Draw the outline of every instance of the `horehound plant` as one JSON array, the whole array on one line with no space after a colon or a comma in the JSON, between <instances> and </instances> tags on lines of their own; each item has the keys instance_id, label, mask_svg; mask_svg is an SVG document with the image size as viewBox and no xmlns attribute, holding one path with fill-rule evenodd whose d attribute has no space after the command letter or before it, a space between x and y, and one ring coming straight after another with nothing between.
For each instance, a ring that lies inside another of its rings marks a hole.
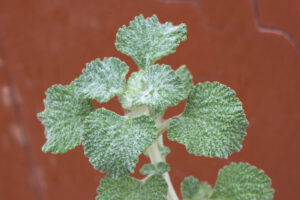
<instances>
[{"instance_id":1,"label":"horehound plant","mask_svg":"<svg viewBox=\"0 0 300 200\"><path fill-rule=\"evenodd\" d=\"M171 152L163 143L162 134L167 131L168 139L184 144L189 153L200 156L226 158L231 154L240 150L248 124L240 101L233 90L226 86L217 82L208 82L193 84L192 76L184 64L176 70L165 64L154 64L157 60L175 51L180 42L186 40L186 24L175 26L169 22L161 24L155 15L146 19L140 14L129 25L120 28L116 36L116 48L121 52L131 57L139 67L139 71L132 73L127 82L125 77L129 70L128 65L117 58L112 57L94 60L87 64L81 75L68 85L54 85L46 91L45 110L37 115L45 127L46 142L42 148L43 152L64 153L82 144L84 148L84 153L96 170L108 173L99 183L97 200L179 200L178 196L173 186L168 172L170 168L166 161L166 155ZM246 163L233 163L219 170L217 181L214 187L191 176L184 179L181 185L181 195L184 200L271 200L273 196L273 191L269 177L261 170ZM107 102L117 95L125 112L124 117L104 108L95 109L91 102L92 98L100 103ZM161 119L168 106L174 106L184 99L188 99L183 113L168 119ZM139 172L147 176L141 180L128 176L134 172L139 156L143 153L150 158L151 163L143 166Z\"/></svg>"}]
</instances>

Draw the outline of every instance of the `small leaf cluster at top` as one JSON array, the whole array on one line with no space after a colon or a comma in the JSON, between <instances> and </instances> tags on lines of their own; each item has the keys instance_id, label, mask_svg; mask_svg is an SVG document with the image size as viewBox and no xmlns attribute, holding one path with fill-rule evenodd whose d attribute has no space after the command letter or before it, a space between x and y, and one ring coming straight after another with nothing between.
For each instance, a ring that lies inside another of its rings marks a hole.
<instances>
[{"instance_id":1,"label":"small leaf cluster at top","mask_svg":"<svg viewBox=\"0 0 300 200\"><path fill-rule=\"evenodd\" d=\"M192 75L184 64L174 71L171 66L154 63L161 58L175 52L178 45L186 39L186 24L181 24L176 26L169 22L162 24L155 15L146 19L140 14L128 25L120 28L116 36L116 48L121 52L131 57L139 67L139 71L132 73L126 82L126 78L129 68L126 63L115 57L94 60L87 64L81 75L68 85L54 85L47 90L44 102L45 110L37 115L39 119L45 127L45 136L47 140L42 148L43 152L64 153L79 145L83 145L85 155L94 167L101 172L108 172L105 178L101 180L96 200L179 200L168 173L170 168L166 161L166 155L171 152L163 143L162 135L166 130L168 139L184 144L188 152L200 156L226 158L234 152L240 151L248 123L241 103L233 90L226 86L217 82L208 82L193 84ZM219 171L219 175L214 188L206 182L199 182L195 177L186 177L181 184L181 195L184 200L270 200L274 197L270 179L262 171L246 163L232 163ZM95 109L91 102L92 98L100 103L107 102L117 95L126 114L122 116L104 108ZM146 176L143 180L139 180L129 176L134 170L139 157L143 153L150 158L152 164L146 164L139 171ZM161 118L168 107L175 106L186 98L186 105L183 113L168 119Z\"/></svg>"}]
</instances>

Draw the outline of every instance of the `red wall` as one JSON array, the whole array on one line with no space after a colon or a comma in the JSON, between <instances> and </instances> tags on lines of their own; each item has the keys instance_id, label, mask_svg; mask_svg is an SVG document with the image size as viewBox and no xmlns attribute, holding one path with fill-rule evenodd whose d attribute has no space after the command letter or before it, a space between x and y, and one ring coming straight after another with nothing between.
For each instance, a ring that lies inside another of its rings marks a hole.
<instances>
[{"instance_id":1,"label":"red wall","mask_svg":"<svg viewBox=\"0 0 300 200\"><path fill-rule=\"evenodd\" d=\"M183 64L187 64L193 75L195 83L206 81L219 81L233 88L243 103L250 125L241 152L233 154L228 160L197 157L188 154L183 146L173 142L167 142L173 153L167 157L172 169L171 176L177 190L184 176L193 175L214 185L218 169L232 161L246 161L264 170L272 178L273 186L276 190L275 199L297 199L299 187L300 170L300 131L300 97L299 93L300 87L299 71L300 63L300 2L296 0L135 0L92 0L88 1L70 0L0 0L0 178L0 200L30 199L35 200L71 200L94 199L99 180L104 175L95 171L84 156L82 146L61 156L41 153L41 147L45 141L42 127L35 114L43 110L44 91L51 85L57 83L67 84L80 74L86 63L97 57L114 56L119 57L130 65L132 71L137 69L132 60L118 52L114 46L115 34L120 26L129 22L135 16L142 13L146 16L156 13L161 21L171 21L176 24L185 22L188 29L188 40L181 45L175 53L158 62L171 65L174 69ZM121 114L120 106L114 98L106 106ZM168 110L166 118L183 110L183 102L179 107ZM143 156L138 166L147 161Z\"/></svg>"}]
</instances>

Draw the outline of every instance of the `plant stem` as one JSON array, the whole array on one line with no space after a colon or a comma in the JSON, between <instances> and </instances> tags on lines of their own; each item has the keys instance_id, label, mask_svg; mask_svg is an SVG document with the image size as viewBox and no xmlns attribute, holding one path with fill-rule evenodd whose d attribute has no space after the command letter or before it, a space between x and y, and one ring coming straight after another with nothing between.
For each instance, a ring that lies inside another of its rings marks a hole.
<instances>
[{"instance_id":1,"label":"plant stem","mask_svg":"<svg viewBox=\"0 0 300 200\"><path fill-rule=\"evenodd\" d=\"M159 138L155 141L152 144L147 150L148 153L152 164L156 164L160 162L165 162L165 157L162 156L159 150L158 145L158 140L160 141L161 146L163 146L163 142L162 133L166 131L170 123L170 119L161 123L160 120L156 120L156 125L158 129L158 134ZM163 174L163 176L166 181L168 185L168 191L167 200L179 200L179 199L173 186L168 172L167 172ZM143 114L149 115L149 109L145 106L141 106L141 107L131 110L131 112L127 113L126 116L134 116L138 115Z\"/></svg>"},{"instance_id":2,"label":"plant stem","mask_svg":"<svg viewBox=\"0 0 300 200\"><path fill-rule=\"evenodd\" d=\"M147 150L148 153L152 164L156 164L160 162L164 162L165 159L161 155L159 150L157 141L155 141ZM166 181L168 185L168 193L167 200L177 200L179 199L177 195L170 179L169 173L167 172L163 174L163 176Z\"/></svg>"},{"instance_id":3,"label":"plant stem","mask_svg":"<svg viewBox=\"0 0 300 200\"><path fill-rule=\"evenodd\" d=\"M170 123L170 119L169 119L167 120L166 120L162 123L159 125L158 130L158 135L160 135L167 130L168 127Z\"/></svg>"}]
</instances>

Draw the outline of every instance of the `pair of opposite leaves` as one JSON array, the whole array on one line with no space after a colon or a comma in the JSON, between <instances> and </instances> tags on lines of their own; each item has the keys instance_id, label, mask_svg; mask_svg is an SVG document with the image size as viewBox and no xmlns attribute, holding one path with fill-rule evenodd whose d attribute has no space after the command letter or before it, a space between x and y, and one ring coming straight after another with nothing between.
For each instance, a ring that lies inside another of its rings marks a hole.
<instances>
[{"instance_id":1,"label":"pair of opposite leaves","mask_svg":"<svg viewBox=\"0 0 300 200\"><path fill-rule=\"evenodd\" d=\"M168 138L184 144L190 153L212 157L227 157L234 151L239 151L248 123L245 117L241 103L230 88L216 82L212 83L207 82L193 86L192 77L188 70L184 66L175 71L165 65L154 65L155 61L175 51L180 42L186 39L186 28L184 24L175 27L170 23L160 24L156 16L145 19L142 15L135 18L128 27L124 26L117 32L116 48L122 52L132 57L142 70L132 73L125 87L125 77L128 71L128 65L116 58L104 58L103 62L98 59L89 63L81 76L67 86L55 85L46 92L47 97L44 102L46 107L45 111L39 114L39 118L46 127L45 133L47 141L43 148L45 152L62 153L79 145L83 142L86 154L95 168L104 172L108 171L112 177L120 177L133 172L139 155L157 138L157 131L153 119L144 115L136 117L120 116L103 108L95 111L89 99L95 99L100 102L106 102L115 96L119 96L124 109L131 109L145 105L149 108L151 118L159 118L167 107L176 105L182 100L188 96L185 110L183 114L172 118L168 133Z\"/></svg>"}]
</instances>

